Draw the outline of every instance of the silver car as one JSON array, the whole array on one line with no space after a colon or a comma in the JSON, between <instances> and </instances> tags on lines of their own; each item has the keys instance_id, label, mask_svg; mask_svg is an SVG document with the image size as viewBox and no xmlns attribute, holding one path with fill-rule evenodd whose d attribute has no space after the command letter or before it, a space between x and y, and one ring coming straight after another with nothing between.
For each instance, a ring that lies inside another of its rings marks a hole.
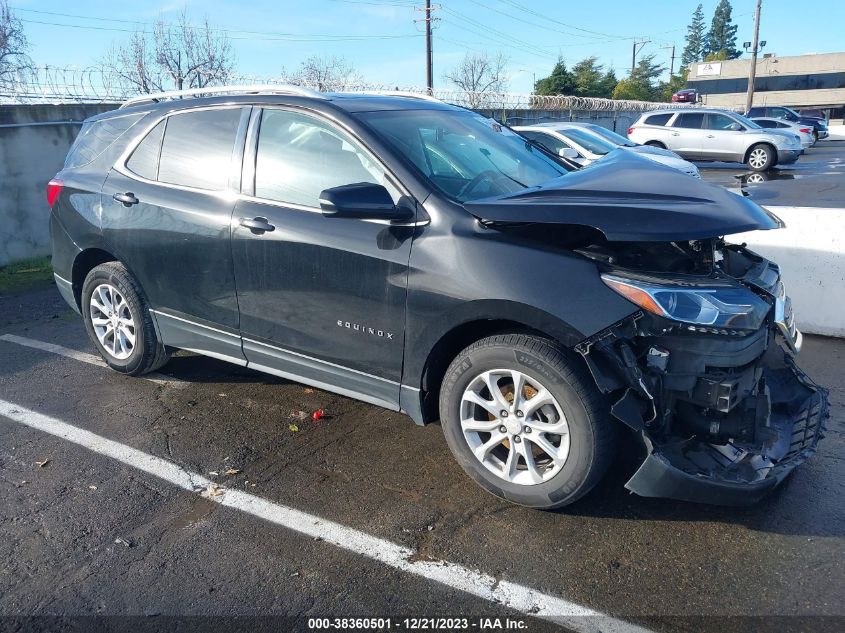
<instances>
[{"instance_id":1,"label":"silver car","mask_svg":"<svg viewBox=\"0 0 845 633\"><path fill-rule=\"evenodd\" d=\"M765 129L780 131L787 131L799 136L803 148L807 149L815 143L815 138L813 134L813 126L808 124L769 117L755 117L750 119Z\"/></svg>"},{"instance_id":2,"label":"silver car","mask_svg":"<svg viewBox=\"0 0 845 633\"><path fill-rule=\"evenodd\" d=\"M682 110L660 110L644 112L628 130L628 138L637 143L670 149L688 160L742 162L754 171L765 171L779 164L795 163L803 151L799 137L791 133L765 129L741 115L724 110L700 108L687 108Z\"/></svg>"},{"instance_id":3,"label":"silver car","mask_svg":"<svg viewBox=\"0 0 845 633\"><path fill-rule=\"evenodd\" d=\"M634 153L642 157L678 170L697 178L701 178L697 167L671 151L650 146L638 145L598 125L579 122L555 122L537 124L526 126L514 126L513 129L529 139L539 143L551 151L581 164L586 165L602 158L618 148Z\"/></svg>"}]
</instances>

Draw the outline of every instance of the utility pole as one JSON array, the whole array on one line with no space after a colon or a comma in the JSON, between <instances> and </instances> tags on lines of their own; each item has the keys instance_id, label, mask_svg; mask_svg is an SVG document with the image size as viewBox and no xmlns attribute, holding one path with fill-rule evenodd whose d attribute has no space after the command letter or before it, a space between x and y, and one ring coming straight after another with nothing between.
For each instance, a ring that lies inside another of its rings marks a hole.
<instances>
[{"instance_id":1,"label":"utility pole","mask_svg":"<svg viewBox=\"0 0 845 633\"><path fill-rule=\"evenodd\" d=\"M426 39L426 66L427 88L429 95L433 90L433 61L432 40L431 17L431 4L430 0L426 0L425 15ZM756 35L755 37L755 48L756 46ZM758 1L758 8L759 6L759 0ZM759 8L758 9L759 16Z\"/></svg>"},{"instance_id":2,"label":"utility pole","mask_svg":"<svg viewBox=\"0 0 845 633\"><path fill-rule=\"evenodd\" d=\"M632 44L632 57L631 74L633 75L634 70L636 65L636 58L638 54L646 44L651 42L648 40L643 40L639 41L634 39Z\"/></svg>"},{"instance_id":3,"label":"utility pole","mask_svg":"<svg viewBox=\"0 0 845 633\"><path fill-rule=\"evenodd\" d=\"M670 67L670 80L674 73L675 46L676 45L672 44L674 45L661 47L662 49L666 50L671 48Z\"/></svg>"},{"instance_id":4,"label":"utility pole","mask_svg":"<svg viewBox=\"0 0 845 633\"><path fill-rule=\"evenodd\" d=\"M440 8L440 5L431 6L431 0L425 0L425 7L421 9L416 7L415 10L424 12L424 18L421 20L414 20L414 22L425 21L426 58L426 83L428 95L433 93L433 56L432 33L432 23L436 18L432 18L432 12Z\"/></svg>"},{"instance_id":5,"label":"utility pole","mask_svg":"<svg viewBox=\"0 0 845 633\"><path fill-rule=\"evenodd\" d=\"M747 112L752 108L754 94L758 48L759 27L761 8L761 0L757 0L754 23L754 31L752 43L751 56L745 112Z\"/></svg>"}]
</instances>

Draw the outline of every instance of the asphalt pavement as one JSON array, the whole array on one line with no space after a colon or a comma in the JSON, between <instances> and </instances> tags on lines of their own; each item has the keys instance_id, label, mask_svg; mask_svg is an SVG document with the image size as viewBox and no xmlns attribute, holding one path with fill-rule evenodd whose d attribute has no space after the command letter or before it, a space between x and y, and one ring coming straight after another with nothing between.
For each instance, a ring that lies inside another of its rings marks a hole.
<instances>
[{"instance_id":1,"label":"asphalt pavement","mask_svg":"<svg viewBox=\"0 0 845 633\"><path fill-rule=\"evenodd\" d=\"M737 163L697 162L703 179L748 196L757 203L767 206L805 206L831 208L845 208L845 141L821 140L808 150L793 164L780 166L763 173L752 172L744 165Z\"/></svg>"},{"instance_id":2,"label":"asphalt pavement","mask_svg":"<svg viewBox=\"0 0 845 633\"><path fill-rule=\"evenodd\" d=\"M437 424L419 428L403 415L199 356L179 354L155 380L124 377L98 364L80 321L51 287L0 300L0 398L16 411L0 420L0 630L83 630L105 621L111 630L308 630L308 618L469 616L471 630L507 630L505 617L531 631L564 629L622 631L628 622L653 631L841 630L845 624L845 458L845 387L845 341L807 336L801 364L817 381L831 388L832 415L827 436L816 455L771 496L752 508L734 509L638 498L622 488L636 464L622 456L600 486L577 504L558 512L540 512L511 505L482 492L454 463ZM114 442L117 454L20 423L21 410ZM211 482L187 490L121 456L132 449L151 464L170 464ZM401 547L408 564L356 544L370 537ZM263 518L242 503L225 504L227 491L239 491L267 506ZM317 422L302 416L320 408L328 415ZM568 617L545 619L551 608ZM350 528L359 540L343 545ZM304 528L295 512L307 513Z\"/></svg>"}]
</instances>

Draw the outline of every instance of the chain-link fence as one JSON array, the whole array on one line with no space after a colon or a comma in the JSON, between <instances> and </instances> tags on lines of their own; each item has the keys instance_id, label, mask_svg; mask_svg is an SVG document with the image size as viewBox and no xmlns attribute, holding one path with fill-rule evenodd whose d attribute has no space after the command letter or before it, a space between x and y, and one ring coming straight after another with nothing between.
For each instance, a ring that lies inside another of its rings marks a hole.
<instances>
[{"instance_id":1,"label":"chain-link fence","mask_svg":"<svg viewBox=\"0 0 845 633\"><path fill-rule=\"evenodd\" d=\"M98 67L85 68L41 66L20 72L10 85L0 86L0 103L117 103L139 94L138 90L118 75ZM431 95L449 103L480 110L497 111L509 111L516 110L638 112L667 106L673 104L642 101L617 100L589 97L536 95L525 93L511 93L475 92L450 89L435 89ZM367 83L346 84L308 85L307 87L329 92L399 91L426 94L427 90L422 87ZM244 75L232 75L225 80L227 85L259 85L292 83L287 77L270 78Z\"/></svg>"}]
</instances>

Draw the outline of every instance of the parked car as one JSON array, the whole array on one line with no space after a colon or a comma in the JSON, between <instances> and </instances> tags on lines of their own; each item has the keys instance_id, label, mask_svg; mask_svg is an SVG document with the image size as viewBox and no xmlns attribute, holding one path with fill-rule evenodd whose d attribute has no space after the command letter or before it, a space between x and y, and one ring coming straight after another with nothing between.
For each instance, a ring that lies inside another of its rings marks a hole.
<instances>
[{"instance_id":1,"label":"parked car","mask_svg":"<svg viewBox=\"0 0 845 633\"><path fill-rule=\"evenodd\" d=\"M746 115L751 118L762 117L781 119L788 121L810 125L813 127L815 140L824 139L830 135L826 121L813 117L808 117L800 115L792 109L784 106L757 106L750 109Z\"/></svg>"},{"instance_id":2,"label":"parked car","mask_svg":"<svg viewBox=\"0 0 845 633\"><path fill-rule=\"evenodd\" d=\"M671 100L674 102L690 102L694 103L700 101L700 96L696 89L690 88L686 88L688 89L683 89L676 92L672 95Z\"/></svg>"},{"instance_id":3,"label":"parked car","mask_svg":"<svg viewBox=\"0 0 845 633\"><path fill-rule=\"evenodd\" d=\"M808 108L806 109L802 109L798 111L798 115L803 118L811 118L820 120L826 123L827 122L827 118L824 112L824 110L816 108Z\"/></svg>"},{"instance_id":4,"label":"parked car","mask_svg":"<svg viewBox=\"0 0 845 633\"><path fill-rule=\"evenodd\" d=\"M813 133L813 126L780 119L761 117L750 119L763 128L789 132L799 136L802 146L805 150L810 147L815 143L815 137Z\"/></svg>"},{"instance_id":5,"label":"parked car","mask_svg":"<svg viewBox=\"0 0 845 633\"><path fill-rule=\"evenodd\" d=\"M670 149L688 160L744 162L752 171L764 171L778 165L796 162L803 150L797 135L764 129L752 121L738 114L723 110L697 108L693 110L652 111L643 113L627 132L628 138L638 143Z\"/></svg>"},{"instance_id":6,"label":"parked car","mask_svg":"<svg viewBox=\"0 0 845 633\"><path fill-rule=\"evenodd\" d=\"M630 151L635 154L681 171L694 177L701 178L697 167L670 151L652 147L637 145L620 136L621 142L612 140L603 134L599 133L591 128L605 129L592 124L568 122L558 122L556 123L545 123L528 126L515 126L513 129L522 135L540 144L553 152L585 165L601 159L620 147L625 151Z\"/></svg>"},{"instance_id":7,"label":"parked car","mask_svg":"<svg viewBox=\"0 0 845 633\"><path fill-rule=\"evenodd\" d=\"M804 374L793 359L802 343L777 265L722 236L753 230L778 229L783 223L748 199L621 151L584 169L569 171L509 129L476 113L426 97L318 93L302 88L246 86L146 95L86 121L61 170L47 187L55 278L63 298L82 315L88 335L105 362L121 374L140 375L164 366L174 349L185 349L406 413L419 424L440 419L447 443L463 469L486 490L512 502L542 509L570 504L593 488L620 451L643 451L644 462L626 485L636 494L727 504L748 504L762 497L816 450L827 410L826 392Z\"/></svg>"}]
</instances>

